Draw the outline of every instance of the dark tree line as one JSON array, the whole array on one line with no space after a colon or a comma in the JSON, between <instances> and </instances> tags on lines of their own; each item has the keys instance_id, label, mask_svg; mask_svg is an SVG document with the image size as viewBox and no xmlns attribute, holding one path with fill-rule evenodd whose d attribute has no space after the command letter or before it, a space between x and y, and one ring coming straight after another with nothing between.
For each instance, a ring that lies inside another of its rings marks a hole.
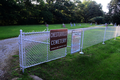
<instances>
[{"instance_id":1,"label":"dark tree line","mask_svg":"<svg viewBox=\"0 0 120 80\"><path fill-rule=\"evenodd\" d=\"M74 2L72 2L69 0L46 0L46 2L45 2L42 0L0 0L0 25L17 25L34 24L44 24L45 22L51 24L64 23L68 23L72 22L76 23L81 22L95 22L97 21L93 19L96 18L100 19L99 18L99 17L103 19L103 14L104 14L102 10L102 5L95 2L96 1L89 0L85 0L82 2L78 0L74 0ZM99 22L99 23L103 23L103 20ZM32 2L37 1L34 3ZM107 17L106 15L105 17Z\"/></svg>"},{"instance_id":2,"label":"dark tree line","mask_svg":"<svg viewBox=\"0 0 120 80\"><path fill-rule=\"evenodd\" d=\"M120 24L120 0L111 0L109 4L108 5L109 12L105 14L105 20L107 23L111 23L111 21L114 25L116 22L117 25Z\"/></svg>"}]
</instances>

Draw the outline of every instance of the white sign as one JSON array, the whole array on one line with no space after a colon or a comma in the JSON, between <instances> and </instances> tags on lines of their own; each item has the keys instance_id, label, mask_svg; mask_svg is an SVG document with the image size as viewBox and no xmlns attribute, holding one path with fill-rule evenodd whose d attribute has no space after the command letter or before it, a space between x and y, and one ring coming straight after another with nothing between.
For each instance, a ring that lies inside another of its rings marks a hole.
<instances>
[{"instance_id":1,"label":"white sign","mask_svg":"<svg viewBox=\"0 0 120 80\"><path fill-rule=\"evenodd\" d=\"M72 31L72 35L71 46L71 54L77 52L81 51L80 50L81 38L81 31L74 30L76 31Z\"/></svg>"}]
</instances>

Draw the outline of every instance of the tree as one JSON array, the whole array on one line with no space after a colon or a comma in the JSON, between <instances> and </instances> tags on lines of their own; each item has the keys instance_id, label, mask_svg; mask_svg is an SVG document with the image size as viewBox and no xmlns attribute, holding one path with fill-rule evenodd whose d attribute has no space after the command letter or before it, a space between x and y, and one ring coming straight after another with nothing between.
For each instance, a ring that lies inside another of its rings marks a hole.
<instances>
[{"instance_id":1,"label":"tree","mask_svg":"<svg viewBox=\"0 0 120 80\"><path fill-rule=\"evenodd\" d=\"M109 13L105 13L104 16L104 23L110 23L111 21L111 15Z\"/></svg>"},{"instance_id":2,"label":"tree","mask_svg":"<svg viewBox=\"0 0 120 80\"><path fill-rule=\"evenodd\" d=\"M16 3L14 0L0 0L0 25L8 25L17 24L18 18L16 18L20 16L19 15L20 6L17 4Z\"/></svg>"},{"instance_id":3,"label":"tree","mask_svg":"<svg viewBox=\"0 0 120 80\"><path fill-rule=\"evenodd\" d=\"M109 4L108 3L109 13L111 16L111 22L115 23L120 24L119 20L120 22L120 17L119 19L120 15L120 0L111 0Z\"/></svg>"},{"instance_id":4,"label":"tree","mask_svg":"<svg viewBox=\"0 0 120 80\"><path fill-rule=\"evenodd\" d=\"M101 16L103 16L103 13L101 4L98 4L94 1L88 0L84 0L83 3L79 3L78 6L78 14L80 14L79 17L81 14L81 18L82 22L87 22L85 23L89 22L90 19L94 17Z\"/></svg>"},{"instance_id":5,"label":"tree","mask_svg":"<svg viewBox=\"0 0 120 80\"><path fill-rule=\"evenodd\" d=\"M109 4L108 3L109 13L114 14L119 13L120 11L120 0L111 0Z\"/></svg>"},{"instance_id":6,"label":"tree","mask_svg":"<svg viewBox=\"0 0 120 80\"><path fill-rule=\"evenodd\" d=\"M99 16L103 16L103 13L101 4L97 4L95 1L91 1L88 5L88 13L89 11L88 16L89 14L88 20L94 17Z\"/></svg>"},{"instance_id":7,"label":"tree","mask_svg":"<svg viewBox=\"0 0 120 80\"><path fill-rule=\"evenodd\" d=\"M42 0L0 0L0 25L10 25L19 24L17 25L26 24L42 24L46 22L49 23L67 23L74 22L72 23L81 22L89 22L89 19L94 18L92 17L102 16L102 10L101 4L97 4L95 1L89 0L84 0L83 3L79 0L69 1L71 0L45 0L48 2L46 3ZM35 1L35 3L32 2Z\"/></svg>"},{"instance_id":8,"label":"tree","mask_svg":"<svg viewBox=\"0 0 120 80\"><path fill-rule=\"evenodd\" d=\"M52 3L56 0L47 0L45 1L49 4L54 4Z\"/></svg>"}]
</instances>

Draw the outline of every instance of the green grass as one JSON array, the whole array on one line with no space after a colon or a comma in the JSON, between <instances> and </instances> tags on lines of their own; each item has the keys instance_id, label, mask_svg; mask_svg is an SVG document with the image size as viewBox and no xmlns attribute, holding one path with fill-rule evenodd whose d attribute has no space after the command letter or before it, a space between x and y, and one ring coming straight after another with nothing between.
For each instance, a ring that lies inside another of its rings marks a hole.
<instances>
[{"instance_id":1,"label":"green grass","mask_svg":"<svg viewBox=\"0 0 120 80\"><path fill-rule=\"evenodd\" d=\"M3 39L15 37L19 37L18 36L20 33L20 29L21 29L25 32L39 31L42 31L46 29L45 25L20 25L18 26L0 26L0 40ZM93 26L92 27L96 25L84 24L86 23L81 23L81 26L78 25L71 27L70 24L65 24L66 26L66 28L71 29L82 28L89 27ZM63 25L61 24L52 24L54 25L49 25L49 30L52 29L61 29L64 27L60 27Z\"/></svg>"},{"instance_id":2,"label":"green grass","mask_svg":"<svg viewBox=\"0 0 120 80\"><path fill-rule=\"evenodd\" d=\"M106 44L104 45L101 43L98 44L87 48L82 51L86 54L82 55L81 55L78 53L72 54L72 55L68 53L68 55L66 57L56 60L42 64L26 69L24 74L23 75L19 69L17 72L17 74L14 70L17 68L15 67L20 65L19 64L14 62L11 63L14 64L15 64L12 68L11 74L9 74L13 76L9 78L15 77L19 77L19 80L24 80L28 79L30 80L32 79L28 76L31 75L35 75L40 77L44 79L42 80L120 80L120 67L119 69L120 63L119 65L120 61L120 37L117 37L117 40L112 39L105 42ZM14 55L16 56L13 56L13 61L18 61L18 56Z\"/></svg>"}]
</instances>

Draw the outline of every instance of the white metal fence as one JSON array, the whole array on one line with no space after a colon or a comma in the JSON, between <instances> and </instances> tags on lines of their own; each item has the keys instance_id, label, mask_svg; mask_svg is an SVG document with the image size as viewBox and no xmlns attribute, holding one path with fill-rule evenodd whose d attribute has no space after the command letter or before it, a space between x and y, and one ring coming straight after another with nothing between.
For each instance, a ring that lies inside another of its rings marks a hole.
<instances>
[{"instance_id":1,"label":"white metal fence","mask_svg":"<svg viewBox=\"0 0 120 80\"><path fill-rule=\"evenodd\" d=\"M48 32L29 32L25 33L21 31L23 30L20 31L19 42L19 56L20 66L23 72L24 72L24 69L30 67L43 63L53 60L66 56L66 48L58 49L59 50L50 51L50 37L49 39L50 32L46 31Z\"/></svg>"},{"instance_id":2,"label":"white metal fence","mask_svg":"<svg viewBox=\"0 0 120 80\"><path fill-rule=\"evenodd\" d=\"M67 48L57 49L59 50L50 51L50 33L49 31L41 32L22 32L22 30L20 30L19 41L19 57L20 67L24 73L24 69L27 68L43 63L48 62L52 60L53 60L64 57L69 53L71 52L71 42L72 30L68 30L68 37ZM109 39L114 38L116 39L117 36L120 36L120 27L110 27L106 28L102 27L96 27L92 28L80 28L81 31L82 29L81 43L80 47L81 49L81 53L83 48L84 49L93 45L97 44L101 42L103 42Z\"/></svg>"}]
</instances>

